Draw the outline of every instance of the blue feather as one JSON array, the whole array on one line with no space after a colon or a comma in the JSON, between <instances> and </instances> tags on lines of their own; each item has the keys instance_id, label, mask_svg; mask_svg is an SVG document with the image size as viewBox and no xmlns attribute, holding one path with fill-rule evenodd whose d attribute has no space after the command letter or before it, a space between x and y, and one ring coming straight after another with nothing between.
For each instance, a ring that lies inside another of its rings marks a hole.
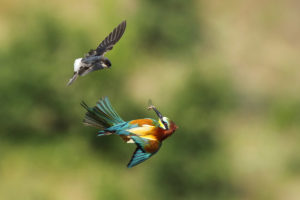
<instances>
[{"instance_id":1,"label":"blue feather","mask_svg":"<svg viewBox=\"0 0 300 200\"><path fill-rule=\"evenodd\" d=\"M114 119L118 120L121 124L123 121L121 118L115 111L111 105L107 96L106 98L105 96L104 101L106 104L108 109L112 114L113 117L114 115Z\"/></svg>"},{"instance_id":2,"label":"blue feather","mask_svg":"<svg viewBox=\"0 0 300 200\"><path fill-rule=\"evenodd\" d=\"M143 147L149 143L149 140L144 138L139 137L139 136L134 135L130 137L138 146L139 147L143 149Z\"/></svg>"},{"instance_id":3,"label":"blue feather","mask_svg":"<svg viewBox=\"0 0 300 200\"><path fill-rule=\"evenodd\" d=\"M137 147L127 167L130 168L148 159L158 151L158 148L156 152L149 153L144 150L144 148L148 143L149 145L149 140L135 135L131 135L130 138L136 143ZM161 146L161 143L160 144ZM160 146L159 147L160 149Z\"/></svg>"},{"instance_id":4,"label":"blue feather","mask_svg":"<svg viewBox=\"0 0 300 200\"><path fill-rule=\"evenodd\" d=\"M137 147L130 161L127 166L129 168L130 168L146 160L152 156L154 154L144 152L141 148Z\"/></svg>"}]
</instances>

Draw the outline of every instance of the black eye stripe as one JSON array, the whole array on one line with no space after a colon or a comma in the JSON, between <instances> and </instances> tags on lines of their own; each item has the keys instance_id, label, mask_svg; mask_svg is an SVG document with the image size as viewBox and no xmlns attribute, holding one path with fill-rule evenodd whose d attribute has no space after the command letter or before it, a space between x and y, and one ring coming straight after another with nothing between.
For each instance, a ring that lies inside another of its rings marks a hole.
<instances>
[{"instance_id":1,"label":"black eye stripe","mask_svg":"<svg viewBox=\"0 0 300 200\"><path fill-rule=\"evenodd\" d=\"M168 129L168 123L164 121L162 121L166 129Z\"/></svg>"}]
</instances>

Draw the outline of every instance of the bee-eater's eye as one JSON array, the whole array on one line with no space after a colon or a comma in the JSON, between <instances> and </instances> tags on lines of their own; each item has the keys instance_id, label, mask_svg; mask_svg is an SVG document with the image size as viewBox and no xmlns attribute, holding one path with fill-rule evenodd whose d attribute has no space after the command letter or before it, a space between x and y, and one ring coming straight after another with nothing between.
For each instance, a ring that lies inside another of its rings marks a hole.
<instances>
[{"instance_id":1,"label":"bee-eater's eye","mask_svg":"<svg viewBox=\"0 0 300 200\"><path fill-rule=\"evenodd\" d=\"M164 121L162 121L165 128L166 129L168 129L168 123Z\"/></svg>"}]
</instances>

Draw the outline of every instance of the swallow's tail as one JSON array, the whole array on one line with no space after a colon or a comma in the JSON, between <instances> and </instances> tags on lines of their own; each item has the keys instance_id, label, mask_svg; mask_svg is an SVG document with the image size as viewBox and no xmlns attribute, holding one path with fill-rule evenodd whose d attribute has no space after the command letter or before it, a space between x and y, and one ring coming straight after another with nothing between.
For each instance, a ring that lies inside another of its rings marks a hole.
<instances>
[{"instance_id":1,"label":"swallow's tail","mask_svg":"<svg viewBox=\"0 0 300 200\"><path fill-rule=\"evenodd\" d=\"M104 97L98 101L95 107L88 107L86 103L82 101L81 105L89 112L87 112L83 121L84 124L89 126L93 126L101 129L105 129L118 124L125 122L115 111L112 107L107 97Z\"/></svg>"},{"instance_id":2,"label":"swallow's tail","mask_svg":"<svg viewBox=\"0 0 300 200\"><path fill-rule=\"evenodd\" d=\"M76 71L73 76L69 81L67 84L67 86L71 85L77 78L78 77L78 73Z\"/></svg>"}]
</instances>

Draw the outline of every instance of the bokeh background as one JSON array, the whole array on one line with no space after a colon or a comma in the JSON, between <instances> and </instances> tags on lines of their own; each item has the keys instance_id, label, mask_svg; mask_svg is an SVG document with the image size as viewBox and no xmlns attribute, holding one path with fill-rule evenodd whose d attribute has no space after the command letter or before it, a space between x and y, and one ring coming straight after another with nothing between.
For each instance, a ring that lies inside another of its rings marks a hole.
<instances>
[{"instance_id":1,"label":"bokeh background","mask_svg":"<svg viewBox=\"0 0 300 200\"><path fill-rule=\"evenodd\" d=\"M2 0L0 4L0 67L0 200L80 200L109 199L251 199L300 200L300 98L299 93L300 61L299 57L300 43L300 2L295 0L280 1L262 0L235 1L159 0L74 1ZM147 161L131 169L125 168L136 146L126 144L116 136L106 137L96 137L97 129L83 126L82 122L85 112L80 103L83 99L92 107L101 96L108 96L116 110L126 120L148 117L156 117L154 113L146 110L147 102L150 97L163 114L174 120L180 128L165 141L158 154ZM127 29L123 37L113 50L107 54L113 65L111 69L96 72L80 78L68 88L66 84L73 73L73 61L98 45L123 19L127 19Z\"/></svg>"}]
</instances>

